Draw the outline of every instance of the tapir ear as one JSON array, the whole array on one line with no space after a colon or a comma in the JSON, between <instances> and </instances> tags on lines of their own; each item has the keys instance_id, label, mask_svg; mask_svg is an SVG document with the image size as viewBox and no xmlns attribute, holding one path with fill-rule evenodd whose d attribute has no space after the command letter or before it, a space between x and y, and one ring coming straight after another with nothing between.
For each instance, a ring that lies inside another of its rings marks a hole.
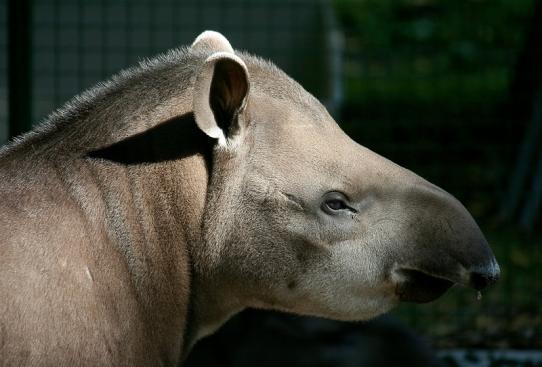
<instances>
[{"instance_id":1,"label":"tapir ear","mask_svg":"<svg viewBox=\"0 0 542 367\"><path fill-rule=\"evenodd\" d=\"M220 145L224 145L238 135L243 128L242 113L245 108L249 90L249 77L247 68L244 62L233 53L225 52L217 52L207 58L201 67L195 81L193 96L193 109L197 125L207 135L218 140Z\"/></svg>"},{"instance_id":2,"label":"tapir ear","mask_svg":"<svg viewBox=\"0 0 542 367\"><path fill-rule=\"evenodd\" d=\"M198 36L192 44L190 48L195 51L206 51L217 52L221 51L225 52L234 53L234 51L231 45L227 39L223 35L218 32L207 30L209 31L205 31Z\"/></svg>"}]
</instances>

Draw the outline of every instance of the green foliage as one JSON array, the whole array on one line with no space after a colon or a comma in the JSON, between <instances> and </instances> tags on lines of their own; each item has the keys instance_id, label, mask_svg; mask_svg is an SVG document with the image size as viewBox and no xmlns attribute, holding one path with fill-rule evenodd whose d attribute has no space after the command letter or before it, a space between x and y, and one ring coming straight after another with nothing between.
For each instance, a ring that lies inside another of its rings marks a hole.
<instances>
[{"instance_id":1,"label":"green foliage","mask_svg":"<svg viewBox=\"0 0 542 367\"><path fill-rule=\"evenodd\" d=\"M336 11L346 35L348 62L346 66L347 99L367 102L381 98L392 100L428 100L433 98L437 101L451 99L456 103L472 103L481 100L476 96L484 96L485 100L492 100L501 96L508 82L510 67L521 44L533 3L533 0L373 0L335 0Z\"/></svg>"},{"instance_id":2,"label":"green foliage","mask_svg":"<svg viewBox=\"0 0 542 367\"><path fill-rule=\"evenodd\" d=\"M524 29L522 25L531 12L534 0L357 0L334 0L336 10L342 24L354 34L359 35L360 46L365 47L394 48L412 44L437 46L446 45L449 51L467 58L472 57L477 48L485 46L505 48L515 48L523 37Z\"/></svg>"}]
</instances>

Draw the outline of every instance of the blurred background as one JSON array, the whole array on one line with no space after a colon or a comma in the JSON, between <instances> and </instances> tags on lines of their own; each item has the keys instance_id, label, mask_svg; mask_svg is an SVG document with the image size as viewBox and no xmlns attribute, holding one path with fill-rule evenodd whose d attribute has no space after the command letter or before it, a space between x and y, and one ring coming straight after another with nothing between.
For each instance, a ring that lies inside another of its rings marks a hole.
<instances>
[{"instance_id":1,"label":"blurred background","mask_svg":"<svg viewBox=\"0 0 542 367\"><path fill-rule=\"evenodd\" d=\"M233 319L216 335L201 342L189 359L188 365L223 366L431 366L542 366L542 125L542 0L199 0L0 0L0 144L27 130L81 91L142 59L191 42L204 29L220 30L236 47L272 60L324 103L345 131L360 143L419 174L457 196L473 214L491 242L502 269L502 280L478 300L473 291L456 288L434 303L423 305L401 305L390 315L368 323L341 323L289 315L249 311Z\"/></svg>"}]
</instances>

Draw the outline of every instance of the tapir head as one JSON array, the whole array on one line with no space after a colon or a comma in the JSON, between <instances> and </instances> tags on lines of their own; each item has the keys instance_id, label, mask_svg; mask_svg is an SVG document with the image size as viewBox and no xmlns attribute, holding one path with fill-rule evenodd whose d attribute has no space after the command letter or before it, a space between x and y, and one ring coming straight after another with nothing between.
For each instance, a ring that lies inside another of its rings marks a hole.
<instances>
[{"instance_id":1,"label":"tapir head","mask_svg":"<svg viewBox=\"0 0 542 367\"><path fill-rule=\"evenodd\" d=\"M204 55L194 82L193 97L194 116L200 129L214 141L214 153L204 221L204 234L208 250L201 260L214 264L213 271L220 275L231 292L249 306L275 309L347 320L367 319L386 311L401 301L427 302L436 299L455 283L481 290L499 278L499 267L481 231L469 213L453 196L416 175L356 143L345 134L319 102L295 82L271 64L242 53L236 54L224 37L214 32L204 32L192 45L191 52Z\"/></svg>"}]
</instances>

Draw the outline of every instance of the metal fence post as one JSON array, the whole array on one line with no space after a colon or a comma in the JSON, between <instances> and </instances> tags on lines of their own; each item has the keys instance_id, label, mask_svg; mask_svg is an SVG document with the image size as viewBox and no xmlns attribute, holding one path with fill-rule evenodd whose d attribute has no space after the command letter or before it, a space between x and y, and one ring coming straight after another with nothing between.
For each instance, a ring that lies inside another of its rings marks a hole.
<instances>
[{"instance_id":1,"label":"metal fence post","mask_svg":"<svg viewBox=\"0 0 542 367\"><path fill-rule=\"evenodd\" d=\"M31 47L32 43L31 34L31 0L9 0L8 11L8 55L8 96L9 120L8 132L9 136L13 137L31 129L31 109L32 105L31 100Z\"/></svg>"}]
</instances>

